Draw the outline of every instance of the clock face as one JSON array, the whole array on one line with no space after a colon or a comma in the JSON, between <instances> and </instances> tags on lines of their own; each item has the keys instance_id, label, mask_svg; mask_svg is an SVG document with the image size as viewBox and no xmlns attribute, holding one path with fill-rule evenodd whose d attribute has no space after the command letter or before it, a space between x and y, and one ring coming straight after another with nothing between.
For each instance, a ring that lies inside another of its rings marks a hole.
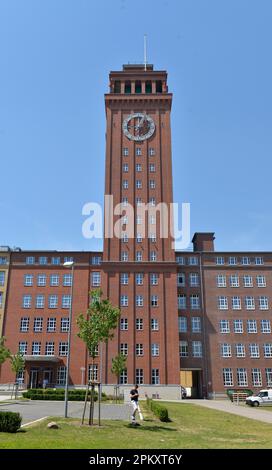
<instances>
[{"instance_id":1,"label":"clock face","mask_svg":"<svg viewBox=\"0 0 272 470\"><path fill-rule=\"evenodd\" d=\"M128 139L136 141L143 141L151 137L155 130L155 123L151 117L144 113L136 113L130 115L124 119L122 127L124 133Z\"/></svg>"}]
</instances>

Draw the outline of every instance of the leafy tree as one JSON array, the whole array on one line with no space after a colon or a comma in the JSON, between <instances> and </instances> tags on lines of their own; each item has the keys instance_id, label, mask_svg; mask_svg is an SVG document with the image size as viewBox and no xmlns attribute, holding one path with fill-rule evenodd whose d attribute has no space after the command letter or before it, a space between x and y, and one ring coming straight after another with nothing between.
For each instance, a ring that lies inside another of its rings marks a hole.
<instances>
[{"instance_id":1,"label":"leafy tree","mask_svg":"<svg viewBox=\"0 0 272 470\"><path fill-rule=\"evenodd\" d=\"M92 366L94 366L94 361L97 354L97 350L100 343L106 343L113 338L115 329L117 328L120 314L119 308L113 306L108 299L102 299L103 293L101 289L90 291L90 304L86 315L80 314L77 320L77 323L79 330L78 336L84 341L88 350L89 354L92 359ZM88 424L92 424L93 420L93 401L91 396L90 416ZM93 386L92 388L92 395L93 393Z\"/></svg>"},{"instance_id":2,"label":"leafy tree","mask_svg":"<svg viewBox=\"0 0 272 470\"><path fill-rule=\"evenodd\" d=\"M126 362L127 360L126 356L122 354L118 354L117 356L112 359L112 365L111 372L116 376L117 380L117 386L115 387L116 393L116 402L117 400L117 396L119 400L119 385L120 377L121 373L125 370L126 366Z\"/></svg>"},{"instance_id":3,"label":"leafy tree","mask_svg":"<svg viewBox=\"0 0 272 470\"><path fill-rule=\"evenodd\" d=\"M10 356L11 368L12 370L15 374L15 399L17 398L18 388L18 382L16 379L20 371L24 369L25 361L24 357L21 352L18 351L15 355Z\"/></svg>"},{"instance_id":4,"label":"leafy tree","mask_svg":"<svg viewBox=\"0 0 272 470\"><path fill-rule=\"evenodd\" d=\"M10 351L5 345L6 338L5 337L1 337L0 340L0 366L4 363L6 359L10 357L11 354Z\"/></svg>"}]
</instances>

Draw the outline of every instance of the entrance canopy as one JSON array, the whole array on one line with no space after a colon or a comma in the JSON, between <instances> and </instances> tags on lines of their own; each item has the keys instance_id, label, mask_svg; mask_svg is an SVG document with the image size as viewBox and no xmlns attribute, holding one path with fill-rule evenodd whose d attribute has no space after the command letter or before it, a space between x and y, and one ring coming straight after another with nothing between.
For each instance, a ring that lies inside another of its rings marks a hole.
<instances>
[{"instance_id":1,"label":"entrance canopy","mask_svg":"<svg viewBox=\"0 0 272 470\"><path fill-rule=\"evenodd\" d=\"M44 362L55 363L60 362L60 358L56 356L37 355L26 355L24 356L25 362L38 362L36 363Z\"/></svg>"}]
</instances>

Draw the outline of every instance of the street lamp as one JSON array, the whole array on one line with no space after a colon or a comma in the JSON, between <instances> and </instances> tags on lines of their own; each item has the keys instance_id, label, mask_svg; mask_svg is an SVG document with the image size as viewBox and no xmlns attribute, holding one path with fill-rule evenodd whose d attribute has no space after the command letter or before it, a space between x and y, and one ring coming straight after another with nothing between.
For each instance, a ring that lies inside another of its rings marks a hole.
<instances>
[{"instance_id":1,"label":"street lamp","mask_svg":"<svg viewBox=\"0 0 272 470\"><path fill-rule=\"evenodd\" d=\"M74 262L72 261L67 261L63 263L63 267L70 269L72 269L72 276L71 283L70 298L69 319L68 343L67 359L66 366L66 372L65 391L65 418L69 417L68 416L68 396L69 378L70 358L71 340L72 318L72 309L73 295L74 273Z\"/></svg>"}]
</instances>

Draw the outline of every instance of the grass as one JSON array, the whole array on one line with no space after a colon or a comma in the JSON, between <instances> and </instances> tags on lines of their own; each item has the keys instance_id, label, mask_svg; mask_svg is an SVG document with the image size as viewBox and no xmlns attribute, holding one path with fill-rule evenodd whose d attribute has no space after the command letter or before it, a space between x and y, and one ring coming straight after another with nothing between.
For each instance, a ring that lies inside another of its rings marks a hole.
<instances>
[{"instance_id":1,"label":"grass","mask_svg":"<svg viewBox=\"0 0 272 470\"><path fill-rule=\"evenodd\" d=\"M47 423L53 418L23 429L16 434L0 433L0 448L35 449L66 449L71 448L75 449L126 448L149 449L155 448L170 449L175 448L190 449L203 448L210 449L223 448L272 448L272 427L268 424L191 404L166 403L172 422L168 423L162 423L153 417L143 405L145 420L139 428L133 428L125 421L109 421L103 420L101 427L95 426L90 429L87 425L81 426L79 420L58 418L54 418L61 428L56 430L46 428Z\"/></svg>"}]
</instances>

